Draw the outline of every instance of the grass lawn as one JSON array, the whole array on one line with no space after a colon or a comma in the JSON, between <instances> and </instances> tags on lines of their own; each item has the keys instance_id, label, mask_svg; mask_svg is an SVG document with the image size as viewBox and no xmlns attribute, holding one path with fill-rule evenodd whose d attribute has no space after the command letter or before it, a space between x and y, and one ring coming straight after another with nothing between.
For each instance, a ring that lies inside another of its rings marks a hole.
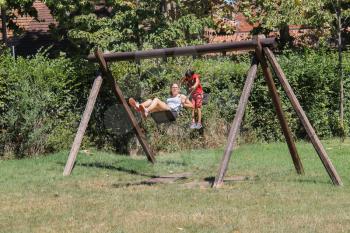
<instances>
[{"instance_id":1,"label":"grass lawn","mask_svg":"<svg viewBox=\"0 0 350 233\"><path fill-rule=\"evenodd\" d=\"M0 232L123 232L148 233L183 232L312 232L350 232L350 142L340 143L335 140L325 142L325 146L344 183L344 187L334 187L311 145L300 141L297 146L307 175L297 176L286 146L284 143L243 145L234 153L227 176L248 176L249 180L226 183L223 188L217 190L201 186L200 181L215 176L223 150L186 151L157 157L158 163L152 166L144 157L131 158L110 153L94 151L90 156L80 152L73 175L69 177L61 176L68 153L63 152L44 157L15 161L0 161ZM141 185L136 183L154 176L191 171L192 175L188 180L182 180L172 184Z\"/></svg>"}]
</instances>

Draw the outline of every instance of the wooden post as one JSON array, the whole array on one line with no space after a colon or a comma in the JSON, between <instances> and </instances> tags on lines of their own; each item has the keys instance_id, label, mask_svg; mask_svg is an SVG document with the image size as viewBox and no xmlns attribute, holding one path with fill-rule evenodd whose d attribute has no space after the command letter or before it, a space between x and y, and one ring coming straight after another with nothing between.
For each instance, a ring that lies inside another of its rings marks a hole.
<instances>
[{"instance_id":1,"label":"wooden post","mask_svg":"<svg viewBox=\"0 0 350 233\"><path fill-rule=\"evenodd\" d=\"M73 169L76 158L79 151L80 146L91 116L99 91L103 81L101 75L100 75L96 77L91 90L90 93L86 107L82 118L77 132L68 158L63 174L65 176L66 176L70 175Z\"/></svg>"},{"instance_id":2,"label":"wooden post","mask_svg":"<svg viewBox=\"0 0 350 233\"><path fill-rule=\"evenodd\" d=\"M292 105L303 125L317 153L322 162L334 185L342 185L342 181L328 156L321 142L315 132L304 111L301 106L288 81L282 69L278 63L272 51L267 48L264 48L264 52L272 66L274 71L276 74L284 90Z\"/></svg>"},{"instance_id":3,"label":"wooden post","mask_svg":"<svg viewBox=\"0 0 350 233\"><path fill-rule=\"evenodd\" d=\"M284 135L294 164L296 170L298 174L303 174L304 170L295 145L290 128L289 127L283 111L281 101L278 93L273 79L272 74L267 63L267 61L263 53L262 46L260 42L259 38L257 38L257 42L256 53L258 58L261 63L262 70L270 92L275 109Z\"/></svg>"},{"instance_id":4,"label":"wooden post","mask_svg":"<svg viewBox=\"0 0 350 233\"><path fill-rule=\"evenodd\" d=\"M247 78L243 89L237 109L234 120L231 126L227 143L224 154L222 158L218 173L216 177L214 182L213 187L218 188L223 184L224 177L233 151L235 146L236 140L239 134L239 130L246 107L252 88L257 73L257 69L258 63L256 58L253 58L252 64L248 72Z\"/></svg>"},{"instance_id":5,"label":"wooden post","mask_svg":"<svg viewBox=\"0 0 350 233\"><path fill-rule=\"evenodd\" d=\"M151 163L155 163L155 158L146 140L146 138L144 134L139 126L137 121L130 108L125 99L123 94L121 90L117 84L112 74L109 69L101 51L97 50L96 49L95 54L95 55L98 61L103 74L107 79L110 83L113 91L118 100L122 103L123 106L127 113L128 117L132 124L135 131L137 137L145 152L148 159Z\"/></svg>"}]
</instances>

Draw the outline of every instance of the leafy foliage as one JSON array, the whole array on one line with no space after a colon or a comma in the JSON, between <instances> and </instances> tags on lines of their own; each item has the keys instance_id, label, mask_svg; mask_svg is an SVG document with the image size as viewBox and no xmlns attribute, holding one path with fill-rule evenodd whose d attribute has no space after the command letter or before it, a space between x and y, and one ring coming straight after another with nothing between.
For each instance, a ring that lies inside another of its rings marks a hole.
<instances>
[{"instance_id":1,"label":"leafy foliage","mask_svg":"<svg viewBox=\"0 0 350 233\"><path fill-rule=\"evenodd\" d=\"M337 57L336 53L325 50L318 51L306 50L305 52L299 53L288 51L279 56L279 61L305 110L321 137L329 137L338 135L339 131L338 112L338 104L339 94L338 90L337 67L333 65L336 61ZM166 97L169 84L182 74L182 70L192 66L201 76L201 82L206 92L210 94L210 103L204 107L204 115L207 120L207 125L214 121L217 117L222 118L227 122L232 122L234 115L234 110L237 106L248 68L249 68L250 59L244 56L238 56L233 62L230 58L212 59L183 60L182 64L167 63L160 75L155 75L159 79L145 78L148 83L143 83L144 90L150 90L143 93L146 98L147 94ZM245 116L245 120L243 132L247 135L253 136L253 140L278 140L283 138L279 126L264 79L260 72L251 95L249 106ZM300 138L305 138L306 134L296 116L288 100L280 86L278 84L287 117L296 136ZM346 75L349 76L349 64L346 64ZM345 84L345 91L350 88L348 81ZM349 105L349 97L346 95L346 106ZM350 113L346 108L346 116ZM350 54L346 53L346 59ZM160 94L158 90L164 90ZM348 119L345 125L349 125Z\"/></svg>"},{"instance_id":2,"label":"leafy foliage","mask_svg":"<svg viewBox=\"0 0 350 233\"><path fill-rule=\"evenodd\" d=\"M286 25L292 24L293 25L304 25L304 17L299 17L303 7L294 1L276 1L256 0L254 1L242 1L240 10L243 10L243 12L248 18L252 24L259 24L258 28L256 33L267 33L271 31Z\"/></svg>"},{"instance_id":3,"label":"leafy foliage","mask_svg":"<svg viewBox=\"0 0 350 233\"><path fill-rule=\"evenodd\" d=\"M72 109L76 100L74 93L77 88L76 84L77 74L72 64L69 60L62 58L51 60L46 57L42 54L38 54L34 58L30 59L19 58L16 60L7 54L2 54L0 61L0 78L1 88L0 103L2 103L0 114L0 142L2 154L13 154L19 157L56 150L67 146L68 139L72 137L74 131L71 127L77 116Z\"/></svg>"},{"instance_id":4,"label":"leafy foliage","mask_svg":"<svg viewBox=\"0 0 350 233\"><path fill-rule=\"evenodd\" d=\"M206 27L213 24L210 18L205 18L201 19L197 18L194 14L191 14L181 17L175 21L167 23L166 27L161 28L159 29L149 37L150 42L156 47L160 48L165 47L170 47L191 45L202 44L203 42L202 36L204 33L205 26Z\"/></svg>"},{"instance_id":5,"label":"leafy foliage","mask_svg":"<svg viewBox=\"0 0 350 233\"><path fill-rule=\"evenodd\" d=\"M86 64L77 64L63 58L51 60L40 54L30 59L19 58L17 61L4 53L1 57L0 82L0 122L2 151L20 156L46 152L68 147L73 139L79 117L86 102L88 88L92 85L87 77L92 75L92 69L86 69ZM230 57L210 57L197 59L189 58L172 58L165 62L161 60L145 60L138 65L132 62L112 63L111 68L126 97L135 97L140 101L150 98L158 97L164 99L168 96L169 86L172 82L178 82L187 69L192 68L201 75L201 82L206 93L210 93L209 103L203 109L205 127L202 133L189 130L190 113L185 111L175 124L164 126L158 126L151 120L142 123L155 150L172 151L182 149L216 147L224 143L227 130L234 116L250 62L250 57L243 55ZM325 50L318 51L308 50L302 52L288 51L277 57L309 118L319 135L325 138L338 135L339 131L338 112L338 102L337 67L333 65L337 58L336 53ZM87 139L91 145L101 148L110 149L117 148L125 153L136 144L125 114L115 100L107 85L104 85L97 102L96 108L89 126ZM241 131L242 139L250 142L279 140L283 138L264 79L260 72L253 88ZM294 135L299 138L305 138L306 134L279 85L277 85L281 94L283 106ZM350 74L350 53L345 53L344 72L347 78ZM350 106L350 83L345 79L346 106ZM350 111L347 107L345 114L347 136L350 116Z\"/></svg>"},{"instance_id":6,"label":"leafy foliage","mask_svg":"<svg viewBox=\"0 0 350 233\"><path fill-rule=\"evenodd\" d=\"M238 10L243 12L244 14L252 24L257 25L253 33L257 34L262 33L267 34L272 31L280 31L285 29L289 25L303 25L315 29L314 33L318 36L313 37L314 40L320 40L321 43L327 40L329 36L329 28L333 31L338 27L336 23L336 12L337 8L342 9L344 23L343 28L347 28L350 22L349 19L350 5L349 1L339 0L339 6L336 5L336 1L326 0L310 0L306 1L300 0L290 0L286 1L272 0L274 1L266 0L258 0L250 1L242 0L240 2Z\"/></svg>"},{"instance_id":7,"label":"leafy foliage","mask_svg":"<svg viewBox=\"0 0 350 233\"><path fill-rule=\"evenodd\" d=\"M233 9L227 1L219 0L154 1L150 0L118 0L96 1L44 0L60 24L52 31L63 41L70 41L69 53L84 56L96 46L105 51L124 51L166 47L191 45L203 43L203 33L206 27L213 27L213 18L228 16ZM65 148L69 145L79 119L78 112L83 109L90 84L86 76L92 76L93 72L82 62L78 63L68 59L60 58L50 60L45 55L41 54L29 59L20 58L15 60L5 53L0 58L0 143L2 152L16 154L18 157ZM205 91L210 94L210 102L203 108L205 128L203 132L194 132L187 129L191 114L185 112L175 125L165 126L157 126L151 121L142 123L146 130L153 146L156 150L169 151L199 147L216 147L224 142L228 127L233 118L251 60L243 54L231 57L181 58L170 58L166 61L160 60L149 60L138 63L121 62L110 65L113 73L127 97L135 97L140 101L150 98L159 97L163 99L167 97L169 84L178 81L187 69L194 68L201 76L201 81ZM317 132L321 137L330 137L339 134L338 109L339 90L335 53L327 50L307 50L297 52L287 51L279 56L279 60ZM274 30L283 31L290 24L307 25L320 29L320 38L325 35L323 28L331 28L331 33L336 29L334 5L329 0L315 1L271 1L261 0L249 1L241 0L238 6L256 27L255 33L268 33ZM108 88L104 87L99 97L88 132L92 145L101 148L126 148L134 142L133 135L124 112L116 102ZM259 73L245 116L244 124L241 129L244 139L248 141L266 141L279 140L283 138L262 74ZM294 133L299 138L305 138L306 135L281 89L280 90L287 117ZM22 14L36 15L30 0L7 1L7 11L16 9ZM341 1L344 26L349 25L349 3ZM350 72L349 53L344 54L344 72L347 78ZM346 106L350 105L348 91L346 91ZM350 86L346 78L345 90L349 90ZM346 109L346 119L350 118L350 111ZM350 125L347 119L345 126ZM345 133L349 133L346 126Z\"/></svg>"},{"instance_id":8,"label":"leafy foliage","mask_svg":"<svg viewBox=\"0 0 350 233\"><path fill-rule=\"evenodd\" d=\"M0 0L0 5L4 10L5 8L6 16L6 25L16 33L18 34L22 32L22 30L17 24L15 21L19 14L21 16L27 15L25 16L31 16L35 18L37 17L37 12L33 5L34 0Z\"/></svg>"},{"instance_id":9,"label":"leafy foliage","mask_svg":"<svg viewBox=\"0 0 350 233\"><path fill-rule=\"evenodd\" d=\"M207 14L197 12L185 7L186 4L180 0L176 4L176 16L172 17L164 7L162 1L143 0L135 1L107 1L103 4L98 3L98 1L67 1L65 2L53 0L46 0L46 2L59 22L59 26L54 30L61 39L69 39L76 47L76 51L88 52L93 48L98 47L103 50L114 51L124 51L163 46L194 44L201 42L205 26L209 26L210 22ZM206 8L205 3L202 7Z\"/></svg>"},{"instance_id":10,"label":"leafy foliage","mask_svg":"<svg viewBox=\"0 0 350 233\"><path fill-rule=\"evenodd\" d=\"M186 69L193 68L201 75L201 82L206 93L210 93L209 103L203 107L204 122L205 128L203 134L196 134L187 128L190 121L190 113L185 111L175 124L164 126L156 126L152 120L143 123L154 149L165 151L169 151L217 146L226 141L225 136L230 123L233 119L250 63L250 57L241 55L232 57L220 58L211 57L202 59L182 58L169 59L166 63L159 60L146 60L136 66L132 63L126 62L113 64L112 69L115 76L127 98L136 97L140 102L150 98L158 97L164 100L168 97L169 84L179 81ZM337 67L333 65L337 58L336 52L324 50L319 51L307 50L299 53L288 51L278 57L279 61L287 76L311 122L315 127L319 136L326 138L339 135L340 131L338 116L338 102L339 96L337 80ZM243 140L250 142L283 140L283 136L263 77L260 72L254 86L246 112L243 125L241 129ZM294 134L298 138L307 138L306 133L300 123L281 87L278 85L287 119ZM95 125L104 125L103 114L106 110L104 106L113 105L114 101L110 99L110 95L106 94L102 97L98 116L102 116ZM111 134L106 133L109 127L99 130L99 135L108 135L109 139L103 138L104 142L109 141L119 141L127 139L123 144L128 144L132 135L117 135L117 140ZM346 108L346 126L350 124L349 119L350 110ZM126 116L120 115L117 121L126 122ZM346 63L346 73L348 77L350 66ZM350 90L348 80L345 84L345 90ZM346 93L346 106L349 106L349 97ZM186 89L182 88L182 92L186 93ZM348 135L348 126L345 131ZM191 143L186 142L191 138ZM350 56L347 52L346 58Z\"/></svg>"}]
</instances>

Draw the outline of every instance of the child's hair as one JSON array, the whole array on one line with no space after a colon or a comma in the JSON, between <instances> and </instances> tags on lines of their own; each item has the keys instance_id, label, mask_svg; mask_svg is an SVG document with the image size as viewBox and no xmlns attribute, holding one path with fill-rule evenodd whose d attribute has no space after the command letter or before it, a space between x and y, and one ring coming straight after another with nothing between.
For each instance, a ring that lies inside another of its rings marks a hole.
<instances>
[{"instance_id":1,"label":"child's hair","mask_svg":"<svg viewBox=\"0 0 350 233\"><path fill-rule=\"evenodd\" d=\"M176 82L175 82L171 84L170 86L170 90L169 93L171 97L172 95L172 86L176 84L178 87L179 89L180 87L180 85Z\"/></svg>"},{"instance_id":2,"label":"child's hair","mask_svg":"<svg viewBox=\"0 0 350 233\"><path fill-rule=\"evenodd\" d=\"M187 70L185 74L185 77L189 77L188 78L193 76L194 75L194 71L192 70Z\"/></svg>"}]
</instances>

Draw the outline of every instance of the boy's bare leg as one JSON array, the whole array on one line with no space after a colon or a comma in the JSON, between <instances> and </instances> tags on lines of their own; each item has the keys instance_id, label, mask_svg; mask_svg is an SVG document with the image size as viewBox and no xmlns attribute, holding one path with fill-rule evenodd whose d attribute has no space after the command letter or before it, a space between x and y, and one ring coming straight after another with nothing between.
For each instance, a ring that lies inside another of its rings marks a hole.
<instances>
[{"instance_id":1,"label":"boy's bare leg","mask_svg":"<svg viewBox=\"0 0 350 233\"><path fill-rule=\"evenodd\" d=\"M201 108L197 108L198 120L198 122L196 123L201 124L202 120L202 109Z\"/></svg>"},{"instance_id":2,"label":"boy's bare leg","mask_svg":"<svg viewBox=\"0 0 350 233\"><path fill-rule=\"evenodd\" d=\"M192 123L196 123L195 118L195 108L193 108L192 111Z\"/></svg>"}]
</instances>

